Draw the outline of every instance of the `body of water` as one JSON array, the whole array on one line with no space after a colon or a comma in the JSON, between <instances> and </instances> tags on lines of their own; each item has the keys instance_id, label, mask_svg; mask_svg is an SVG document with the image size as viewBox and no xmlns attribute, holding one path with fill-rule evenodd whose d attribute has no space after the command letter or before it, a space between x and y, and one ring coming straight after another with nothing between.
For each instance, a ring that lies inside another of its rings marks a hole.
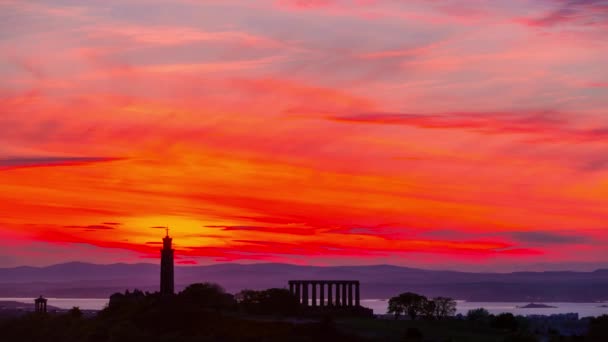
<instances>
[{"instance_id":1,"label":"body of water","mask_svg":"<svg viewBox=\"0 0 608 342\"><path fill-rule=\"evenodd\" d=\"M608 307L601 307L603 303L542 303L548 305L555 306L555 308L537 308L529 309L517 308L529 304L522 302L477 302L457 301L457 313L466 315L469 310L480 308L484 308L493 314L498 314L507 312L517 315L546 315L566 313L578 313L580 318L608 314ZM75 306L85 310L102 310L108 303L108 299L104 298L48 298L48 305L64 309L70 309ZM388 304L388 300L370 299L361 299L361 305L373 309L375 314L386 314ZM0 301L10 301L26 303L33 303L34 298L0 298Z\"/></svg>"},{"instance_id":2,"label":"body of water","mask_svg":"<svg viewBox=\"0 0 608 342\"><path fill-rule=\"evenodd\" d=\"M525 316L528 315L547 315L567 313L578 313L580 317L594 317L608 314L608 307L600 307L606 303L541 303L556 307L554 308L529 308L531 309L518 308L518 306L524 306L530 303L518 302L477 302L457 301L457 313L466 315L469 310L480 308L484 308L493 314L508 313ZM375 314L385 314L388 307L388 300L367 299L369 300L361 300L361 305L373 309Z\"/></svg>"}]
</instances>

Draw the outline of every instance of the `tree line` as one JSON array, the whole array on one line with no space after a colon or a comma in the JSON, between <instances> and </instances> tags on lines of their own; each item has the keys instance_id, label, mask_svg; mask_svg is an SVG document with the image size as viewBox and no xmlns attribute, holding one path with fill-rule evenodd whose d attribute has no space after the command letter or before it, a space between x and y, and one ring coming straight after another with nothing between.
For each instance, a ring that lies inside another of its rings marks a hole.
<instances>
[{"instance_id":1,"label":"tree line","mask_svg":"<svg viewBox=\"0 0 608 342\"><path fill-rule=\"evenodd\" d=\"M406 292L389 299L388 312L389 313L394 315L396 319L405 314L409 316L410 319L414 320L420 317L423 317L427 319L444 319L455 315L456 311L456 302L454 299L446 297L436 297L429 299L425 296L410 292Z\"/></svg>"},{"instance_id":2,"label":"tree line","mask_svg":"<svg viewBox=\"0 0 608 342\"><path fill-rule=\"evenodd\" d=\"M84 316L81 310L75 308L65 313L51 313L47 314L31 313L7 319L0 319L0 342L66 342L70 341L89 342L131 342L135 341L162 342L239 341L322 341L325 337L335 341L362 341L363 339L338 331L332 321L314 320L296 323L288 320L270 319L257 319L255 315L273 315L286 317L298 315L299 302L287 289L271 289L259 291L246 290L234 295L227 293L220 285L209 283L191 284L177 295L168 296L136 290L113 294L106 308L91 317Z\"/></svg>"},{"instance_id":3,"label":"tree line","mask_svg":"<svg viewBox=\"0 0 608 342\"><path fill-rule=\"evenodd\" d=\"M107 307L94 316L86 316L77 308L61 314L42 314L32 313L10 319L0 319L0 341L25 341L89 341L100 342L109 341L188 342L193 341L373 341L366 334L382 334L383 327L403 326L404 340L422 341L422 334L429 334L433 331L445 331L447 336L462 334L456 330L464 328L488 333L502 341L501 337L510 338L503 341L537 341L536 334L529 330L527 319L507 313L494 316L484 309L470 310L465 319L450 319L456 313L456 301L446 297L427 298L418 294L406 292L389 299L389 311L397 318L407 315L411 320L405 321L377 320L376 330L368 330L363 336L354 333L371 322L354 321L357 326L345 329L345 322L337 323L329 316L306 320L282 319L286 317L298 317L303 312L297 298L286 289L244 290L234 295L228 293L218 284L202 283L191 285L173 297L136 290L113 294ZM556 336L561 341L608 341L608 315L590 320L588 333L579 339Z\"/></svg>"}]
</instances>

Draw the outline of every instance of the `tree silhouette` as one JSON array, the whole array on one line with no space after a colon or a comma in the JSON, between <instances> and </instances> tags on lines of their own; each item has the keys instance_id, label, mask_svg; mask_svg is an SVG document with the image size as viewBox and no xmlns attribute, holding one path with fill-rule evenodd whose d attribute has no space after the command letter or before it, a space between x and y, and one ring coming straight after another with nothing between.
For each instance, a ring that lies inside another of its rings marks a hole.
<instances>
[{"instance_id":1,"label":"tree silhouette","mask_svg":"<svg viewBox=\"0 0 608 342\"><path fill-rule=\"evenodd\" d=\"M421 315L429 319L433 319L438 317L437 313L438 311L437 303L435 301L431 300L426 300L426 301L422 303L422 310Z\"/></svg>"},{"instance_id":2,"label":"tree silhouette","mask_svg":"<svg viewBox=\"0 0 608 342\"><path fill-rule=\"evenodd\" d=\"M297 313L299 306L299 300L287 289L272 288L263 291L245 290L242 291L235 296L239 306L242 310L249 313L264 314L280 314L287 315Z\"/></svg>"},{"instance_id":3,"label":"tree silhouette","mask_svg":"<svg viewBox=\"0 0 608 342\"><path fill-rule=\"evenodd\" d=\"M511 313L503 313L496 316L491 323L493 327L497 328L497 329L513 331L517 330L519 324L515 316Z\"/></svg>"},{"instance_id":4,"label":"tree silhouette","mask_svg":"<svg viewBox=\"0 0 608 342\"><path fill-rule=\"evenodd\" d=\"M77 319L82 317L83 316L83 312L81 311L79 307L74 307L68 311L68 313L72 318L76 318Z\"/></svg>"},{"instance_id":5,"label":"tree silhouette","mask_svg":"<svg viewBox=\"0 0 608 342\"><path fill-rule=\"evenodd\" d=\"M412 320L414 320L420 315L424 313L425 306L427 305L428 299L421 295L409 292L405 292L395 297L389 298L389 304L388 313L394 314L397 319L402 313L407 313Z\"/></svg>"},{"instance_id":6,"label":"tree silhouette","mask_svg":"<svg viewBox=\"0 0 608 342\"><path fill-rule=\"evenodd\" d=\"M472 321L486 323L490 321L491 315L489 311L484 308L479 308L475 309L469 310L466 316L468 321Z\"/></svg>"},{"instance_id":7,"label":"tree silhouette","mask_svg":"<svg viewBox=\"0 0 608 342\"><path fill-rule=\"evenodd\" d=\"M388 313L393 314L397 320L402 314L406 314L413 320L420 316L424 316L428 319L441 319L453 316L456 312L456 302L454 299L446 297L436 297L430 300L423 296L415 293L407 292L389 299Z\"/></svg>"},{"instance_id":8,"label":"tree silhouette","mask_svg":"<svg viewBox=\"0 0 608 342\"><path fill-rule=\"evenodd\" d=\"M198 283L190 285L177 295L179 302L203 308L218 310L234 308L236 303L233 296L225 292L225 290L219 285L211 283Z\"/></svg>"},{"instance_id":9,"label":"tree silhouette","mask_svg":"<svg viewBox=\"0 0 608 342\"><path fill-rule=\"evenodd\" d=\"M436 297L430 302L434 303L435 312L435 316L439 319L446 318L452 316L456 313L456 307L457 303L454 299L446 297Z\"/></svg>"},{"instance_id":10,"label":"tree silhouette","mask_svg":"<svg viewBox=\"0 0 608 342\"><path fill-rule=\"evenodd\" d=\"M608 315L602 315L591 320L590 324L588 337L590 341L596 342L603 341L608 341Z\"/></svg>"}]
</instances>

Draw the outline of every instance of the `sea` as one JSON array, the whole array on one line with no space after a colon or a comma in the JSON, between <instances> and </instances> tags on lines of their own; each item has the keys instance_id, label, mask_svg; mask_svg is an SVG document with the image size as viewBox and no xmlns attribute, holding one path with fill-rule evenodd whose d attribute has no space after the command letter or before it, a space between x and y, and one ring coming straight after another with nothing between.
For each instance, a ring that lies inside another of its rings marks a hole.
<instances>
[{"instance_id":1,"label":"sea","mask_svg":"<svg viewBox=\"0 0 608 342\"><path fill-rule=\"evenodd\" d=\"M550 302L536 303L539 304L544 304L548 306L552 306L555 308L520 308L531 303L527 302L472 302L457 300L457 314L466 315L470 309L484 308L493 314L510 313L523 316L534 315L548 315L570 313L577 313L580 318L585 317L597 317L608 313L608 307L602 307L607 303L572 303ZM373 309L375 314L386 314L388 305L388 301L379 299L361 299L361 305Z\"/></svg>"},{"instance_id":2,"label":"sea","mask_svg":"<svg viewBox=\"0 0 608 342\"><path fill-rule=\"evenodd\" d=\"M530 303L518 302L479 302L457 301L457 313L466 315L469 310L480 308L484 308L493 314L508 313L525 316L530 315L547 315L569 313L578 313L579 317L597 317L608 313L608 307L602 307L608 303L577 303L543 302L542 304L553 306L556 308L519 308ZM63 309L70 309L73 307L78 307L83 310L102 310L108 303L108 299L104 298L48 298L48 305ZM381 299L361 299L361 305L372 309L375 314L381 315L387 312L388 301ZM0 301L10 301L28 303L33 303L34 298L0 298Z\"/></svg>"}]
</instances>

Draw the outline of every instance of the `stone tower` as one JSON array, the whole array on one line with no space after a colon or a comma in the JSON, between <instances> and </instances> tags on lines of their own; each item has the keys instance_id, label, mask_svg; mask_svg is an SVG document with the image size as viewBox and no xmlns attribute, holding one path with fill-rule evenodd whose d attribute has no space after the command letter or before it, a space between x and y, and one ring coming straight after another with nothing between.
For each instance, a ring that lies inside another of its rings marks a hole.
<instances>
[{"instance_id":1,"label":"stone tower","mask_svg":"<svg viewBox=\"0 0 608 342\"><path fill-rule=\"evenodd\" d=\"M160 291L162 295L174 295L174 251L172 247L172 239L169 235L168 228L166 235L163 239L163 248L161 251L161 282Z\"/></svg>"}]
</instances>

